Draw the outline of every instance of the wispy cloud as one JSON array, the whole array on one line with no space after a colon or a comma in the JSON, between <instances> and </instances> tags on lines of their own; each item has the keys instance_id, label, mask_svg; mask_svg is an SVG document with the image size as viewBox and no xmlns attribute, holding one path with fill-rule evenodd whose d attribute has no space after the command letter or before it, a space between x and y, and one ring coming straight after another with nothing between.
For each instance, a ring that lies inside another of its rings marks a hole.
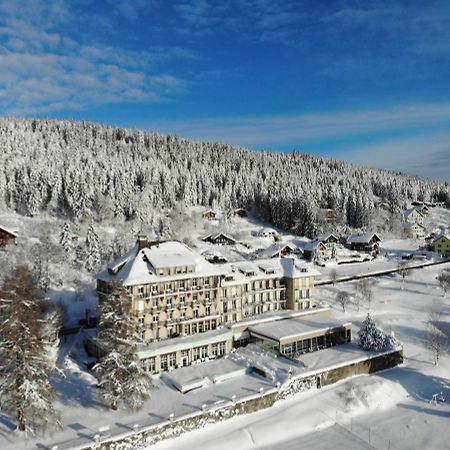
<instances>
[{"instance_id":1,"label":"wispy cloud","mask_svg":"<svg viewBox=\"0 0 450 450\"><path fill-rule=\"evenodd\" d=\"M0 114L14 114L18 115L41 114L71 109L81 109L102 104L124 102L149 102L161 101L183 89L185 83L183 79L164 68L167 63L177 60L193 60L199 57L197 53L178 47L168 47L156 46L147 50L133 50L106 45L100 42L88 41L76 33L66 34L64 28L69 26L69 17L72 25L77 21L76 14L70 10L72 2L61 0L51 0L44 2L29 0L21 2L0 0ZM128 9L128 19L133 20L133 13L146 6L147 2L142 1L130 2L121 1L114 5L123 16Z\"/></svg>"},{"instance_id":2,"label":"wispy cloud","mask_svg":"<svg viewBox=\"0 0 450 450\"><path fill-rule=\"evenodd\" d=\"M244 145L256 148L264 146L284 146L288 144L300 147L304 144L345 136L352 136L370 133L406 129L436 125L448 125L450 121L450 103L431 103L407 105L383 109L361 110L350 110L312 114L239 117L208 118L202 119L171 121L156 121L144 125L166 132L176 133L187 137L227 142L238 145Z\"/></svg>"},{"instance_id":3,"label":"wispy cloud","mask_svg":"<svg viewBox=\"0 0 450 450\"><path fill-rule=\"evenodd\" d=\"M443 181L450 181L450 133L430 133L412 138L394 139L390 139L373 144L358 147L342 153L333 154L334 158L349 160L357 164L380 168L387 168L401 171L415 175Z\"/></svg>"}]
</instances>

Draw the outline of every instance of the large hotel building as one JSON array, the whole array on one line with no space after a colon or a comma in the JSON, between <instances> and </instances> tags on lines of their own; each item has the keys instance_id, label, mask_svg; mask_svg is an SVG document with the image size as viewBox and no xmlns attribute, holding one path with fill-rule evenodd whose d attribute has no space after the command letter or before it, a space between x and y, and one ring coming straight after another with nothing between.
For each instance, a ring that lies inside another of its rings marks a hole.
<instances>
[{"instance_id":1,"label":"large hotel building","mask_svg":"<svg viewBox=\"0 0 450 450\"><path fill-rule=\"evenodd\" d=\"M298 259L289 257L221 264L212 264L184 244L178 241L150 242L143 236L139 236L135 246L97 275L97 290L100 302L108 301L108 294L112 283L122 283L128 290L132 299L132 311L144 344L140 348L139 355L146 368L153 373L191 364L195 361L218 357L230 352L234 346L243 345L249 342L262 341L286 355L314 350L350 340L350 325L333 322L327 315L328 308L321 307L314 302L314 279L319 273ZM90 337L90 344L95 347L95 337ZM289 330L287 335L282 330Z\"/></svg>"}]
</instances>

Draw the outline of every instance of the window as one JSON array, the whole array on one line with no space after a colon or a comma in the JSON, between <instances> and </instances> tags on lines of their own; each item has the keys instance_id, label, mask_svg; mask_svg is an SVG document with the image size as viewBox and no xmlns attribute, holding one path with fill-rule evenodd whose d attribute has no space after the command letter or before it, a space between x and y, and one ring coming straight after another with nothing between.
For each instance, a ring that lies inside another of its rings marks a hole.
<instances>
[{"instance_id":1,"label":"window","mask_svg":"<svg viewBox=\"0 0 450 450\"><path fill-rule=\"evenodd\" d=\"M199 317L198 310L199 309L194 309L193 312L193 316L194 318L198 318Z\"/></svg>"},{"instance_id":2,"label":"window","mask_svg":"<svg viewBox=\"0 0 450 450\"><path fill-rule=\"evenodd\" d=\"M179 297L179 302L181 306L185 304L185 296L183 295Z\"/></svg>"},{"instance_id":3,"label":"window","mask_svg":"<svg viewBox=\"0 0 450 450\"><path fill-rule=\"evenodd\" d=\"M221 356L225 354L225 342L220 342L218 345L218 356Z\"/></svg>"},{"instance_id":4,"label":"window","mask_svg":"<svg viewBox=\"0 0 450 450\"><path fill-rule=\"evenodd\" d=\"M138 323L142 325L144 324L144 317L139 317L138 319Z\"/></svg>"},{"instance_id":5,"label":"window","mask_svg":"<svg viewBox=\"0 0 450 450\"><path fill-rule=\"evenodd\" d=\"M206 306L205 310L206 314L206 316L209 316L211 313L211 308L210 306Z\"/></svg>"},{"instance_id":6,"label":"window","mask_svg":"<svg viewBox=\"0 0 450 450\"><path fill-rule=\"evenodd\" d=\"M161 369L164 370L168 370L168 362L167 355L161 355Z\"/></svg>"},{"instance_id":7,"label":"window","mask_svg":"<svg viewBox=\"0 0 450 450\"><path fill-rule=\"evenodd\" d=\"M197 333L197 325L198 324L194 323L192 325L192 334Z\"/></svg>"},{"instance_id":8,"label":"window","mask_svg":"<svg viewBox=\"0 0 450 450\"><path fill-rule=\"evenodd\" d=\"M201 321L198 325L198 329L199 333L202 333L203 331L203 324Z\"/></svg>"},{"instance_id":9,"label":"window","mask_svg":"<svg viewBox=\"0 0 450 450\"><path fill-rule=\"evenodd\" d=\"M153 316L153 323L157 323L158 321L158 315L156 314L154 315Z\"/></svg>"},{"instance_id":10,"label":"window","mask_svg":"<svg viewBox=\"0 0 450 450\"><path fill-rule=\"evenodd\" d=\"M193 278L195 279L192 279L192 287L195 288L197 287L197 279Z\"/></svg>"},{"instance_id":11,"label":"window","mask_svg":"<svg viewBox=\"0 0 450 450\"><path fill-rule=\"evenodd\" d=\"M202 359L206 358L208 355L207 346L203 346L201 347L200 348L200 355Z\"/></svg>"},{"instance_id":12,"label":"window","mask_svg":"<svg viewBox=\"0 0 450 450\"><path fill-rule=\"evenodd\" d=\"M167 319L168 321L172 320L172 316L173 312L172 311L168 311L167 314Z\"/></svg>"},{"instance_id":13,"label":"window","mask_svg":"<svg viewBox=\"0 0 450 450\"><path fill-rule=\"evenodd\" d=\"M143 286L139 286L138 289L138 296L139 298L143 298L144 296L144 288Z\"/></svg>"},{"instance_id":14,"label":"window","mask_svg":"<svg viewBox=\"0 0 450 450\"><path fill-rule=\"evenodd\" d=\"M147 361L147 371L151 373L154 373L156 371L155 358L149 358Z\"/></svg>"},{"instance_id":15,"label":"window","mask_svg":"<svg viewBox=\"0 0 450 450\"><path fill-rule=\"evenodd\" d=\"M172 306L172 297L168 297L166 301L167 303L167 308L171 308Z\"/></svg>"},{"instance_id":16,"label":"window","mask_svg":"<svg viewBox=\"0 0 450 450\"><path fill-rule=\"evenodd\" d=\"M153 308L157 308L158 306L158 301L155 299L153 299L152 302L152 306Z\"/></svg>"},{"instance_id":17,"label":"window","mask_svg":"<svg viewBox=\"0 0 450 450\"><path fill-rule=\"evenodd\" d=\"M169 367L175 367L176 363L176 353L170 353L168 356L168 363Z\"/></svg>"},{"instance_id":18,"label":"window","mask_svg":"<svg viewBox=\"0 0 450 450\"><path fill-rule=\"evenodd\" d=\"M211 330L210 329L210 322L208 321L206 322L205 322L204 326L204 330L207 331Z\"/></svg>"},{"instance_id":19,"label":"window","mask_svg":"<svg viewBox=\"0 0 450 450\"><path fill-rule=\"evenodd\" d=\"M155 284L153 285L152 286L152 292L153 294L157 293L157 285Z\"/></svg>"},{"instance_id":20,"label":"window","mask_svg":"<svg viewBox=\"0 0 450 450\"><path fill-rule=\"evenodd\" d=\"M185 289L185 281L183 280L182 279L179 283L179 290L184 291Z\"/></svg>"}]
</instances>

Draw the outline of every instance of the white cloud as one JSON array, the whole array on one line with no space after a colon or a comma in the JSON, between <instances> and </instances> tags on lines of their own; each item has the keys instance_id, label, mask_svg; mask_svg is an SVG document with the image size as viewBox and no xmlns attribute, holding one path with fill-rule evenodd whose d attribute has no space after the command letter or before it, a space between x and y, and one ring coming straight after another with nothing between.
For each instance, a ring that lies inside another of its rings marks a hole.
<instances>
[{"instance_id":1,"label":"white cloud","mask_svg":"<svg viewBox=\"0 0 450 450\"><path fill-rule=\"evenodd\" d=\"M363 135L368 133L408 129L446 123L450 122L450 103L437 104L415 104L383 109L340 111L326 113L291 115L257 116L250 117L246 116L230 118L213 118L172 121L156 121L146 125L165 132L176 133L186 137L228 142L233 144L254 147L291 145L298 148L303 147L305 143L312 143L335 138Z\"/></svg>"},{"instance_id":2,"label":"white cloud","mask_svg":"<svg viewBox=\"0 0 450 450\"><path fill-rule=\"evenodd\" d=\"M77 18L70 9L71 3L63 0L51 0L44 2L37 0L26 0L18 7L19 2L0 0L0 114L30 115L48 113L72 108L81 109L95 105L116 102L151 102L160 101L177 93L185 86L183 80L161 68L170 60L191 60L199 57L196 53L177 47L170 48L158 47L144 51L135 51L106 45L94 41L84 42L86 38L73 32L69 36L65 28L76 24ZM123 14L126 9L131 20L134 13L148 4L144 1L129 2L123 1L116 4Z\"/></svg>"}]
</instances>

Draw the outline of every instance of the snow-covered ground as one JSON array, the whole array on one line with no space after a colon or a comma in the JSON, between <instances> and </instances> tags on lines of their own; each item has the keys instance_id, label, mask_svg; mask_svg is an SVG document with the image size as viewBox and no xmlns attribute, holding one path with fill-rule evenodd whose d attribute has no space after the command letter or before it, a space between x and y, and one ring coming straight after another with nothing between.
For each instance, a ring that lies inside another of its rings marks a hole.
<instances>
[{"instance_id":1,"label":"snow-covered ground","mask_svg":"<svg viewBox=\"0 0 450 450\"><path fill-rule=\"evenodd\" d=\"M406 449L417 448L443 449L449 447L450 437L450 358L447 352L436 367L429 353L425 346L425 335L427 316L431 306L438 307L445 315L445 321L450 327L450 308L448 299L444 299L435 279L440 270L450 269L449 263L442 266L414 270L403 286L400 275L386 276L375 279L373 289L375 296L370 306L371 312L378 325L388 332L394 331L396 336L404 345L405 362L402 366L376 374L353 377L328 387L299 394L289 399L279 402L270 409L209 426L174 439L162 442L148 448L159 450L199 447L205 449L300 448L324 449L333 448L370 448L369 443L376 448ZM368 305L361 305L358 312L355 306L343 313L336 304L334 313L339 318L352 321L356 330L368 311ZM333 305L337 290L353 291L355 283L348 282L337 285L317 288L317 296ZM434 405L430 403L433 394L443 391L447 403Z\"/></svg>"},{"instance_id":2,"label":"snow-covered ground","mask_svg":"<svg viewBox=\"0 0 450 450\"><path fill-rule=\"evenodd\" d=\"M424 345L427 316L431 304L439 304L449 325L449 301L445 300L435 278L440 271L450 268L448 264L411 271L403 283L399 274L374 278L374 299L371 303L371 312L379 326L388 332L392 330L404 345L406 360L404 367L393 369L377 375L356 377L318 391L311 391L280 402L268 410L232 419L159 444L151 448L162 449L200 446L207 449L233 446L237 449L274 447L283 444L283 448L297 448L299 436L311 448L330 448L326 443L337 442L336 447L366 448L369 427L372 438L379 436L391 441L391 448L445 448L450 440L449 422L450 416L449 402L442 405L432 405L428 403L434 393L443 391L450 401L450 359L447 353L436 368L431 362L431 357ZM85 369L87 359L79 337L69 337L61 347L59 361L66 374L66 379L54 381L59 397L56 407L61 411L64 430L24 441L12 431L14 426L7 416L0 413L0 450L48 448L57 443L63 448L92 439L101 426L109 425L117 434L131 429L133 424L151 424L166 418L181 404L180 413L198 411L205 402L211 404L241 393L257 392L272 385L268 381L250 374L236 376L219 384L214 384L186 397L167 386L163 379L156 380L154 396L139 413L132 414L127 411L111 412L97 401L96 379ZM186 231L197 250L218 249L231 261L252 256L273 243L273 238L254 238L251 233L268 225L253 218L234 218L227 222L210 223L197 219L201 211L194 211L198 227L194 233L188 226ZM67 325L72 325L82 318L87 308L94 309L96 302L93 279L85 270L74 268L62 260L50 264L54 281L47 295L66 304ZM2 215L0 222L10 228L19 228L19 245L12 250L13 256L0 252L3 263L32 257L31 245L44 242L49 232L54 245L64 222L51 218L26 218L14 214ZM371 262L339 266L332 264L320 269L325 277L334 269L359 273L397 266L397 258L402 252L417 249L417 240L384 240L384 248L388 254ZM360 310L350 306L344 314L335 303L336 291L341 290L354 292L354 282L316 288L316 299L334 306L336 318L353 322L354 335L367 312L367 305L361 305ZM214 246L202 242L200 238L214 229L226 232L251 246ZM109 246L116 233L121 233L129 224L96 224L101 242ZM435 210L427 219L433 227L449 223L449 210ZM302 243L304 239L280 232L283 242ZM83 243L86 226L81 226L77 233ZM327 428L337 421L338 427Z\"/></svg>"}]
</instances>

